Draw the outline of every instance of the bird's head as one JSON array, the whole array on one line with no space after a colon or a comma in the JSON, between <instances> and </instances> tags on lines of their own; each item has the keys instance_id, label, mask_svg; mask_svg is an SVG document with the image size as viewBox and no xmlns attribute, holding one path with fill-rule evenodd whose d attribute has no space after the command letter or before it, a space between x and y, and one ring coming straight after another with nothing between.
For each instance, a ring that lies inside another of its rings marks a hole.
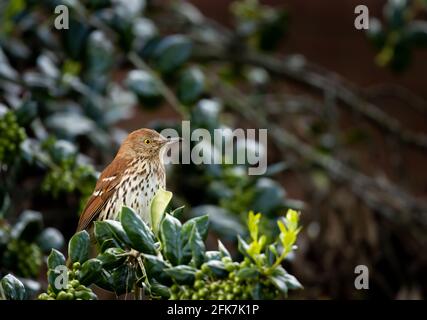
<instances>
[{"instance_id":1,"label":"bird's head","mask_svg":"<svg viewBox=\"0 0 427 320\"><path fill-rule=\"evenodd\" d=\"M130 133L123 143L119 151L119 155L127 157L136 157L141 156L151 158L159 157L164 150L166 146L180 141L180 138L166 138L157 132L153 130L144 128L145 129L139 129Z\"/></svg>"}]
</instances>

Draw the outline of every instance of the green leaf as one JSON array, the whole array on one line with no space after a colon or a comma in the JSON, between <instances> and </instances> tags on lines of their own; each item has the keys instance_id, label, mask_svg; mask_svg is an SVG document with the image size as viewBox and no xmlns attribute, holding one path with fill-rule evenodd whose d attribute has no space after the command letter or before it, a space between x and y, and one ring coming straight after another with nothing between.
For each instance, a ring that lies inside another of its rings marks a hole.
<instances>
[{"instance_id":1,"label":"green leaf","mask_svg":"<svg viewBox=\"0 0 427 320\"><path fill-rule=\"evenodd\" d=\"M251 259L253 258L248 254L249 246L239 235L238 238L238 249L241 254Z\"/></svg>"},{"instance_id":2,"label":"green leaf","mask_svg":"<svg viewBox=\"0 0 427 320\"><path fill-rule=\"evenodd\" d=\"M146 71L142 70L134 70L129 73L127 78L126 83L129 89L137 95L139 99L144 105L148 106L152 106L156 105L161 101L162 97L162 91L161 86L159 82L153 75Z\"/></svg>"},{"instance_id":3,"label":"green leaf","mask_svg":"<svg viewBox=\"0 0 427 320\"><path fill-rule=\"evenodd\" d=\"M255 215L253 211L250 211L248 217L248 227L251 237L253 241L257 241L258 239L258 228L259 222L261 218L261 214L260 213L256 214Z\"/></svg>"},{"instance_id":4,"label":"green leaf","mask_svg":"<svg viewBox=\"0 0 427 320\"><path fill-rule=\"evenodd\" d=\"M164 270L169 268L172 266L159 257L152 255L145 254L143 255L144 259L144 265L147 275L150 280L154 278L158 279L161 283L166 284L170 283L170 276L167 275Z\"/></svg>"},{"instance_id":5,"label":"green leaf","mask_svg":"<svg viewBox=\"0 0 427 320\"><path fill-rule=\"evenodd\" d=\"M264 177L257 180L255 187L255 193L253 202L251 208L256 212L262 212L267 215L274 213L274 209L275 210L283 206L283 203L286 195L285 191L281 185L275 181L269 178Z\"/></svg>"},{"instance_id":6,"label":"green leaf","mask_svg":"<svg viewBox=\"0 0 427 320\"><path fill-rule=\"evenodd\" d=\"M205 256L207 261L213 260L217 260L221 261L222 256L220 251L206 251Z\"/></svg>"},{"instance_id":7,"label":"green leaf","mask_svg":"<svg viewBox=\"0 0 427 320\"><path fill-rule=\"evenodd\" d=\"M195 277L196 269L186 265L180 265L171 268L165 269L165 272L173 278L177 283L182 284L190 284L194 283Z\"/></svg>"},{"instance_id":8,"label":"green leaf","mask_svg":"<svg viewBox=\"0 0 427 320\"><path fill-rule=\"evenodd\" d=\"M163 247L163 251L164 255L173 265L177 265L181 262L183 254L182 249L181 232L182 226L180 221L167 213L161 223L160 230L160 234Z\"/></svg>"},{"instance_id":9,"label":"green leaf","mask_svg":"<svg viewBox=\"0 0 427 320\"><path fill-rule=\"evenodd\" d=\"M288 273L286 273L284 277L285 277L285 281L289 289L302 289L303 287L301 283L296 279L296 277Z\"/></svg>"},{"instance_id":10,"label":"green leaf","mask_svg":"<svg viewBox=\"0 0 427 320\"><path fill-rule=\"evenodd\" d=\"M114 239L114 236L108 224L104 221L95 221L94 224L94 233L98 247L101 251L102 252L106 249L112 247L119 247L124 248L125 246L124 244Z\"/></svg>"},{"instance_id":11,"label":"green leaf","mask_svg":"<svg viewBox=\"0 0 427 320\"><path fill-rule=\"evenodd\" d=\"M272 266L275 262L278 256L277 251L277 250L274 244L270 244L266 250L266 262L268 266Z\"/></svg>"},{"instance_id":12,"label":"green leaf","mask_svg":"<svg viewBox=\"0 0 427 320\"><path fill-rule=\"evenodd\" d=\"M155 245L155 239L154 235L150 229L142 219L131 208L127 207L123 207L121 213L120 218L123 228L130 240L133 248L140 252L150 254L156 254Z\"/></svg>"},{"instance_id":13,"label":"green leaf","mask_svg":"<svg viewBox=\"0 0 427 320\"><path fill-rule=\"evenodd\" d=\"M189 250L187 248L191 249L190 250L191 254L190 258L191 258L192 265L195 267L199 267L204 261L205 246L196 226L197 225L193 225L192 231L188 242L184 247L184 255L185 257L185 252Z\"/></svg>"},{"instance_id":14,"label":"green leaf","mask_svg":"<svg viewBox=\"0 0 427 320\"><path fill-rule=\"evenodd\" d=\"M253 279L259 276L259 270L255 267L257 266L254 266L250 267L245 267L239 270L236 275L237 275L238 278L245 279Z\"/></svg>"},{"instance_id":15,"label":"green leaf","mask_svg":"<svg viewBox=\"0 0 427 320\"><path fill-rule=\"evenodd\" d=\"M186 237L183 236L183 241L187 241L188 237L189 236L194 226L196 227L199 234L204 241L206 239L209 227L209 217L208 215L204 215L202 216L196 217L189 220L183 224L181 233L184 234L189 235Z\"/></svg>"},{"instance_id":16,"label":"green leaf","mask_svg":"<svg viewBox=\"0 0 427 320\"><path fill-rule=\"evenodd\" d=\"M230 212L218 206L210 205L200 205L202 206L193 207L190 214L193 216L201 216L207 214L209 217L209 224L215 232L224 237L235 239L237 234L244 234L246 229L241 223L239 219L234 215Z\"/></svg>"},{"instance_id":17,"label":"green leaf","mask_svg":"<svg viewBox=\"0 0 427 320\"><path fill-rule=\"evenodd\" d=\"M152 280L150 283L150 290L153 295L160 296L160 297L168 299L170 296L170 291L168 287L164 285L161 284L154 279L152 279Z\"/></svg>"},{"instance_id":18,"label":"green leaf","mask_svg":"<svg viewBox=\"0 0 427 320\"><path fill-rule=\"evenodd\" d=\"M48 252L52 249L56 249L58 250L62 248L64 244L64 238L59 230L58 230L54 228L46 228L42 232L37 239L37 244L39 245L43 252Z\"/></svg>"},{"instance_id":19,"label":"green leaf","mask_svg":"<svg viewBox=\"0 0 427 320\"><path fill-rule=\"evenodd\" d=\"M108 239L114 239L118 243L118 247L124 248L132 245L127 235L119 221L111 220L105 220L101 221L95 222L95 235L98 226L98 233L101 238L105 240Z\"/></svg>"},{"instance_id":20,"label":"green leaf","mask_svg":"<svg viewBox=\"0 0 427 320\"><path fill-rule=\"evenodd\" d=\"M120 248L108 248L102 253L97 256L97 258L101 261L104 268L111 269L117 267L121 264L126 260L126 251Z\"/></svg>"},{"instance_id":21,"label":"green leaf","mask_svg":"<svg viewBox=\"0 0 427 320\"><path fill-rule=\"evenodd\" d=\"M178 81L179 81L177 92L177 95L179 99L183 104L188 105L195 103L200 97L204 90L205 82L205 77L203 73L200 68L194 67L190 67L182 73Z\"/></svg>"},{"instance_id":22,"label":"green leaf","mask_svg":"<svg viewBox=\"0 0 427 320\"><path fill-rule=\"evenodd\" d=\"M23 300L25 297L25 288L24 286L17 278L10 274L8 274L0 281L0 285L2 289L2 292L7 300Z\"/></svg>"},{"instance_id":23,"label":"green leaf","mask_svg":"<svg viewBox=\"0 0 427 320\"><path fill-rule=\"evenodd\" d=\"M173 35L163 38L157 45L153 52L154 62L157 69L162 73L169 73L173 71L177 68L181 66L190 57L192 49L192 43L190 39L185 36L181 35Z\"/></svg>"},{"instance_id":24,"label":"green leaf","mask_svg":"<svg viewBox=\"0 0 427 320\"><path fill-rule=\"evenodd\" d=\"M102 268L102 262L98 259L95 258L93 259L88 260L82 264L79 276L79 279L80 283L86 286L92 284L100 275Z\"/></svg>"},{"instance_id":25,"label":"green leaf","mask_svg":"<svg viewBox=\"0 0 427 320\"><path fill-rule=\"evenodd\" d=\"M223 262L221 261L215 260L211 260L207 262L206 263L213 275L219 278L222 278L227 276L228 275L228 271L227 271Z\"/></svg>"},{"instance_id":26,"label":"green leaf","mask_svg":"<svg viewBox=\"0 0 427 320\"><path fill-rule=\"evenodd\" d=\"M136 275L135 271L132 267L127 264L123 264L112 271L111 275L111 279L109 281L114 289L114 292L118 295L131 292L134 287L136 279Z\"/></svg>"},{"instance_id":27,"label":"green leaf","mask_svg":"<svg viewBox=\"0 0 427 320\"><path fill-rule=\"evenodd\" d=\"M49 269L54 269L58 266L61 265L65 265L66 260L63 254L57 250L56 249L52 249L50 254L48 257L47 261L47 265Z\"/></svg>"},{"instance_id":28,"label":"green leaf","mask_svg":"<svg viewBox=\"0 0 427 320\"><path fill-rule=\"evenodd\" d=\"M24 240L28 242L33 242L41 232L43 228L43 221L41 213L35 211L27 210L22 213L20 217L18 222L16 223L11 231L11 236L16 239L20 239Z\"/></svg>"},{"instance_id":29,"label":"green leaf","mask_svg":"<svg viewBox=\"0 0 427 320\"><path fill-rule=\"evenodd\" d=\"M89 256L90 244L90 237L86 230L82 230L74 235L69 242L68 251L69 256L72 262L78 262L82 263L86 261L87 260Z\"/></svg>"},{"instance_id":30,"label":"green leaf","mask_svg":"<svg viewBox=\"0 0 427 320\"><path fill-rule=\"evenodd\" d=\"M221 257L231 257L230 253L229 252L222 242L218 239L218 248L221 255Z\"/></svg>"},{"instance_id":31,"label":"green leaf","mask_svg":"<svg viewBox=\"0 0 427 320\"><path fill-rule=\"evenodd\" d=\"M173 193L162 189L160 189L156 194L153 199L151 203L151 225L155 234L157 235L159 230L160 224L162 220L165 213L165 211L169 203L172 198Z\"/></svg>"},{"instance_id":32,"label":"green leaf","mask_svg":"<svg viewBox=\"0 0 427 320\"><path fill-rule=\"evenodd\" d=\"M273 270L273 271L269 278L272 282L282 293L286 295L288 291L288 289L300 289L303 287L302 286L298 280L293 276L289 274L280 266Z\"/></svg>"}]
</instances>

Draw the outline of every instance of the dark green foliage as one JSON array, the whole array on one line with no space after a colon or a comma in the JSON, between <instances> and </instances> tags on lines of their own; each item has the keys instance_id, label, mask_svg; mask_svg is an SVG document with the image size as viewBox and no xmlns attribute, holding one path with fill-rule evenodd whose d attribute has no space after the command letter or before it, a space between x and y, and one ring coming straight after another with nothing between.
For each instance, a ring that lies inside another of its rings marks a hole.
<instances>
[{"instance_id":1,"label":"dark green foliage","mask_svg":"<svg viewBox=\"0 0 427 320\"><path fill-rule=\"evenodd\" d=\"M403 1L389 0L384 7L384 23L376 18L371 18L370 26L367 32L368 37L378 51L376 59L377 65L390 67L393 71L402 72L410 65L414 49L427 47L427 26L425 21L417 20L419 16L427 11L427 3L420 1Z\"/></svg>"}]
</instances>

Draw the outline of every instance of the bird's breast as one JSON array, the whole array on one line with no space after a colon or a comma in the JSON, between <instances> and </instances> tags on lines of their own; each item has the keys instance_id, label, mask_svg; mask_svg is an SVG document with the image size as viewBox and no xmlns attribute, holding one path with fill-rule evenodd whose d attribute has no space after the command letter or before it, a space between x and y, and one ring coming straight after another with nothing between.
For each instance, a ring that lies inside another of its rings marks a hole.
<instances>
[{"instance_id":1,"label":"bird's breast","mask_svg":"<svg viewBox=\"0 0 427 320\"><path fill-rule=\"evenodd\" d=\"M133 168L133 170L126 170L121 180L116 189L116 191L107 204L105 210L105 214L100 216L108 217L118 221L120 212L123 206L127 206L135 210L145 222L150 223L150 208L152 199L160 188L165 188L165 179L164 175L158 174L156 170L152 170L146 166L142 165Z\"/></svg>"}]
</instances>

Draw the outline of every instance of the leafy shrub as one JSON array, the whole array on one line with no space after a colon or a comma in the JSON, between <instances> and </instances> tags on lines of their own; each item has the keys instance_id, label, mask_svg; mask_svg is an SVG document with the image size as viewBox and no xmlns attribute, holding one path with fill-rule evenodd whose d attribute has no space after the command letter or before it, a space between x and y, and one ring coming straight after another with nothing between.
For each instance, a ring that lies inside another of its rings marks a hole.
<instances>
[{"instance_id":1,"label":"leafy shrub","mask_svg":"<svg viewBox=\"0 0 427 320\"><path fill-rule=\"evenodd\" d=\"M95 222L94 233L99 253L96 258L89 259L91 241L88 231L80 231L71 238L68 252L71 265L67 272L69 282L61 291L55 284L60 274L56 268L65 264L65 258L60 252L53 250L48 259L48 292L40 295L38 299L95 299L96 295L86 286L94 284L118 295L133 292L138 298L140 290L150 299L274 299L287 294L288 290L301 288L300 283L281 266L282 262L295 247L295 242L300 229L298 225L299 215L296 211L289 210L285 218L277 223L280 231L278 238L269 243L265 235L260 234L259 229L261 214L250 212L247 221L250 234L249 243L239 237L239 251L244 259L235 262L220 240L216 251L206 251L204 241L207 235L209 221L207 216L192 218L183 224L173 216L175 211L164 213L172 194L161 190L153 200L151 215L151 229L131 208L125 207L121 210L120 221L107 220Z\"/></svg>"}]
</instances>

